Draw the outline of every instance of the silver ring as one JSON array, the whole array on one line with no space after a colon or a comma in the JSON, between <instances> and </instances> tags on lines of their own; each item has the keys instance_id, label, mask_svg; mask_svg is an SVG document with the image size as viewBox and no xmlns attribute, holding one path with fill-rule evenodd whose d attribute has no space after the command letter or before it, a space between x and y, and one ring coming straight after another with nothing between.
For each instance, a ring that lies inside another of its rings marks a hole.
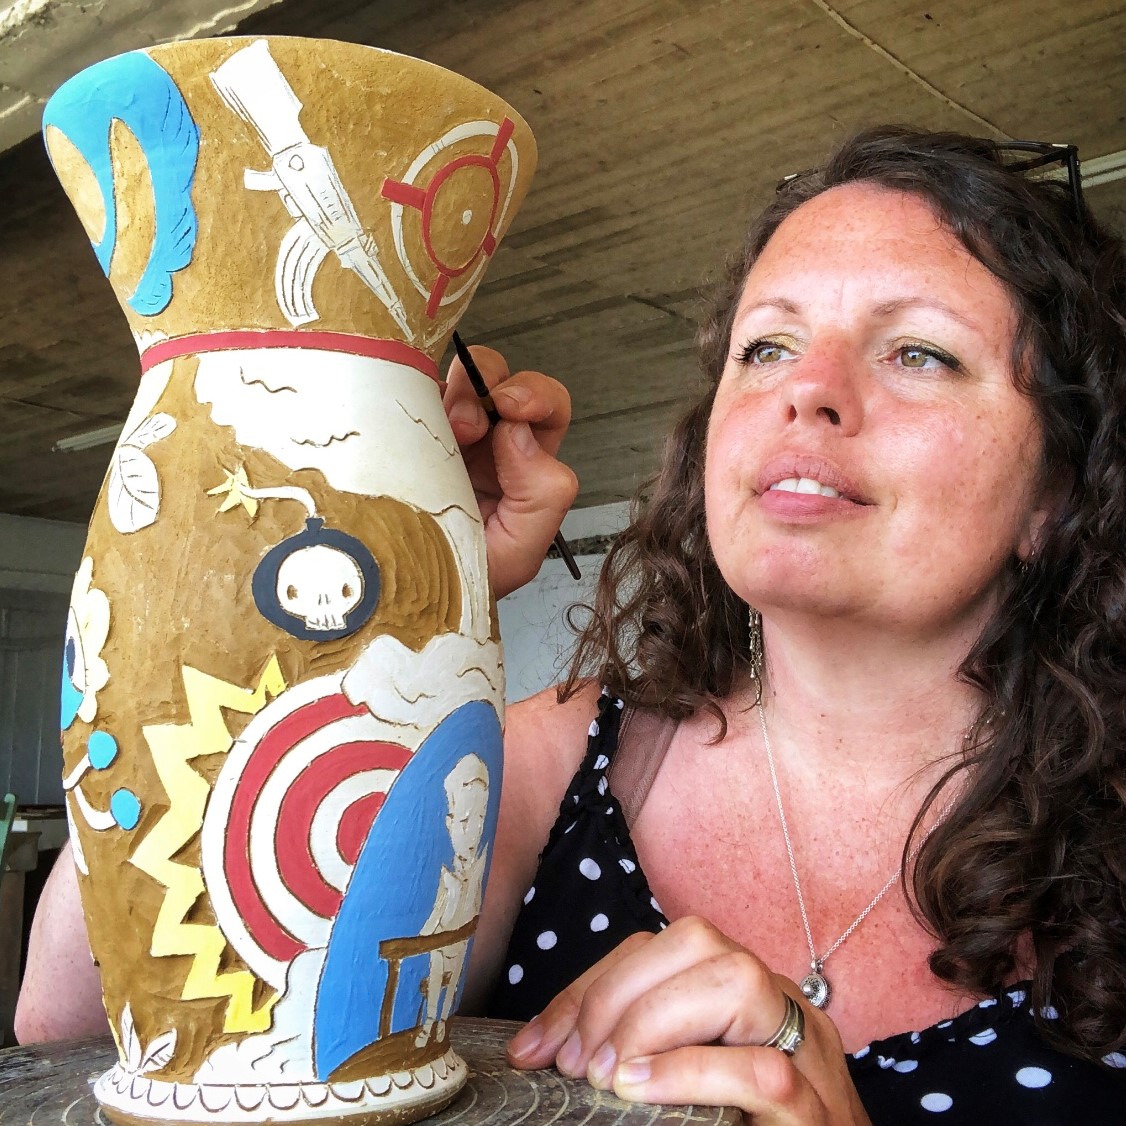
<instances>
[{"instance_id":1,"label":"silver ring","mask_svg":"<svg viewBox=\"0 0 1126 1126\"><path fill-rule=\"evenodd\" d=\"M781 1024L775 1033L764 1043L764 1047L776 1048L788 1056L792 1057L805 1040L805 1017L801 1006L787 992L784 996L786 1005L785 1014Z\"/></svg>"}]
</instances>

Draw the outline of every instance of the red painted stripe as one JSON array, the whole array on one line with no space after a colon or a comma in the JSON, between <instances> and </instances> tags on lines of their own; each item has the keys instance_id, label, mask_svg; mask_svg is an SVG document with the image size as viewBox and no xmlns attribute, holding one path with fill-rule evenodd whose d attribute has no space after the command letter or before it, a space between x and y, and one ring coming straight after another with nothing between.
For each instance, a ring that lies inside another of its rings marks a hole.
<instances>
[{"instance_id":1,"label":"red painted stripe","mask_svg":"<svg viewBox=\"0 0 1126 1126\"><path fill-rule=\"evenodd\" d=\"M499 128L497 136L490 154L490 160L494 165L499 162L501 156L505 149L514 130L514 123L505 116Z\"/></svg>"},{"instance_id":2,"label":"red painted stripe","mask_svg":"<svg viewBox=\"0 0 1126 1126\"><path fill-rule=\"evenodd\" d=\"M249 830L254 807L263 785L288 751L304 737L342 718L360 715L367 709L362 705L352 705L341 692L308 703L283 718L264 735L250 757L236 787L227 827L224 848L224 869L235 906L253 938L270 957L280 961L289 961L306 947L280 925L264 902L253 879L249 861Z\"/></svg>"},{"instance_id":3,"label":"red painted stripe","mask_svg":"<svg viewBox=\"0 0 1126 1126\"><path fill-rule=\"evenodd\" d=\"M347 864L354 866L358 860L362 847L368 836L376 816L386 797L385 793L375 792L357 801L344 812L337 830L336 845L338 851Z\"/></svg>"},{"instance_id":4,"label":"red painted stripe","mask_svg":"<svg viewBox=\"0 0 1126 1126\"><path fill-rule=\"evenodd\" d=\"M384 198L404 206L409 206L421 210L426 198L426 192L413 185L387 178L382 186L381 193Z\"/></svg>"},{"instance_id":5,"label":"red painted stripe","mask_svg":"<svg viewBox=\"0 0 1126 1126\"><path fill-rule=\"evenodd\" d=\"M426 311L428 317L435 317L440 307L442 298L448 285L451 276L446 273L440 273L432 287L429 296Z\"/></svg>"},{"instance_id":6,"label":"red painted stripe","mask_svg":"<svg viewBox=\"0 0 1126 1126\"><path fill-rule=\"evenodd\" d=\"M405 747L382 742L356 741L336 746L314 759L297 777L285 795L279 809L276 831L276 850L279 874L287 887L301 903L323 918L335 918L343 894L326 881L317 868L311 851L311 833L313 820L323 801L336 787L354 775L372 769L401 769L412 756ZM376 810L372 810L363 833L370 829Z\"/></svg>"},{"instance_id":7,"label":"red painted stripe","mask_svg":"<svg viewBox=\"0 0 1126 1126\"><path fill-rule=\"evenodd\" d=\"M182 356L219 351L265 348L288 348L313 349L350 354L385 360L409 366L432 378L438 379L437 363L420 350L400 341L372 338L355 334L323 331L271 330L239 330L190 335L157 342L141 354L141 370L146 372L157 364Z\"/></svg>"}]
</instances>

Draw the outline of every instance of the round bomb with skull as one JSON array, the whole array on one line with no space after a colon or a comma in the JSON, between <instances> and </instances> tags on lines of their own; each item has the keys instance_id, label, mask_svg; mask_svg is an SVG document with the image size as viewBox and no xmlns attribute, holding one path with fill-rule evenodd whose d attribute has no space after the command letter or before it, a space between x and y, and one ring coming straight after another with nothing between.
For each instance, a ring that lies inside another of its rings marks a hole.
<instances>
[{"instance_id":1,"label":"round bomb with skull","mask_svg":"<svg viewBox=\"0 0 1126 1126\"><path fill-rule=\"evenodd\" d=\"M295 637L306 639L334 640L355 632L370 618L379 600L380 586L378 566L371 551L357 538L337 530L326 529L320 517L308 517L304 530L280 543L267 553L255 572L253 590L258 610L267 618Z\"/></svg>"}]
</instances>

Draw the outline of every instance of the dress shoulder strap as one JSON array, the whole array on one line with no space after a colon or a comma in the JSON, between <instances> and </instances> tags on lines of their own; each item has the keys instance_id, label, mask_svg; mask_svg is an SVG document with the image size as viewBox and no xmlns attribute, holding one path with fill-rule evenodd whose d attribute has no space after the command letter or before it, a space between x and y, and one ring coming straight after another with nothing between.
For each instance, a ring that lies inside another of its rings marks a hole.
<instances>
[{"instance_id":1,"label":"dress shoulder strap","mask_svg":"<svg viewBox=\"0 0 1126 1126\"><path fill-rule=\"evenodd\" d=\"M622 727L609 771L610 786L621 807L627 826L632 829L665 757L680 722L653 711L631 708L623 718Z\"/></svg>"}]
</instances>

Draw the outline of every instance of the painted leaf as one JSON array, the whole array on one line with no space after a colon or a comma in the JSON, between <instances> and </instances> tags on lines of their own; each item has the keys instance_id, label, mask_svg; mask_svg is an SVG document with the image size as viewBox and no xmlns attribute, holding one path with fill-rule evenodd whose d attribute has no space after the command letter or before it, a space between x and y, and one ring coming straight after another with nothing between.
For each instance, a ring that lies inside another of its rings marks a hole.
<instances>
[{"instance_id":1,"label":"painted leaf","mask_svg":"<svg viewBox=\"0 0 1126 1126\"><path fill-rule=\"evenodd\" d=\"M160 505L160 483L156 468L149 456L136 446L122 444L117 447L111 467L107 496L108 511L112 523L116 530L123 533L135 532L152 524L156 519Z\"/></svg>"},{"instance_id":2,"label":"painted leaf","mask_svg":"<svg viewBox=\"0 0 1126 1126\"><path fill-rule=\"evenodd\" d=\"M126 1003L121 1016L121 1042L126 1058L126 1066L131 1071L138 1070L141 1060L141 1047L132 1016L130 1003Z\"/></svg>"},{"instance_id":3,"label":"painted leaf","mask_svg":"<svg viewBox=\"0 0 1126 1126\"><path fill-rule=\"evenodd\" d=\"M157 413L147 418L122 441L121 445L142 449L153 443L166 437L176 429L177 423L173 417L165 413Z\"/></svg>"},{"instance_id":4,"label":"painted leaf","mask_svg":"<svg viewBox=\"0 0 1126 1126\"><path fill-rule=\"evenodd\" d=\"M139 1070L143 1074L165 1067L171 1060L175 1050L177 1035L176 1030L172 1029L157 1037L150 1043L141 1060Z\"/></svg>"}]
</instances>

